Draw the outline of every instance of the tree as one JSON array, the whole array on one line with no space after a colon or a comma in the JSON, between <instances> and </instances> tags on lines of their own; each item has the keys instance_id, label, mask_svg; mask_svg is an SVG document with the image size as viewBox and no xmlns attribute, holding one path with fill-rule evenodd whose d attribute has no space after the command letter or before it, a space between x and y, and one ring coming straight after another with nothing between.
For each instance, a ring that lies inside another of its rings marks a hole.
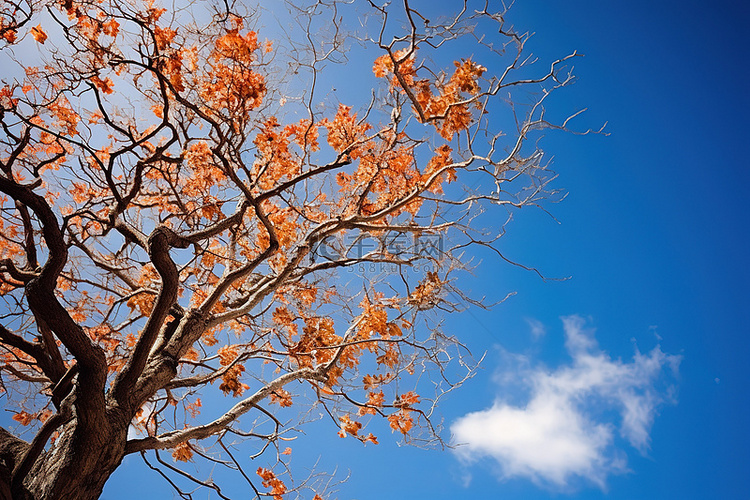
<instances>
[{"instance_id":1,"label":"tree","mask_svg":"<svg viewBox=\"0 0 750 500\"><path fill-rule=\"evenodd\" d=\"M565 66L574 53L538 72L524 49L529 35L517 33L483 1L447 18L409 4L380 6L374 2L295 2L272 43L253 27L261 14L231 1L218 5L196 2L182 9L138 0L3 1L0 35L4 76L0 90L0 206L1 390L15 423L0 429L0 472L3 498L96 498L125 455L139 452L153 467L223 493L215 482L178 471L181 461L215 461L238 470L258 496L281 498L316 484L287 478L285 438L311 404L331 419L340 436L377 444L377 437L364 427L381 419L407 441L440 440L439 429L431 418L436 401L472 373L459 340L440 331L439 316L471 300L454 283L455 272L466 267L465 249L484 246L505 259L494 244L502 233L493 218L558 195L547 187L553 178L533 137L541 130L567 127L567 119L555 125L545 120L543 104L549 93L573 81ZM355 54L371 56L373 92L364 104L340 102L324 85L347 86ZM261 466L254 472L231 452L242 438L252 442ZM200 411L211 393L223 393L220 413ZM471 38L474 54L453 55L457 40ZM341 19L360 19L368 29L348 29ZM486 211L496 232L483 231Z\"/></svg>"}]
</instances>

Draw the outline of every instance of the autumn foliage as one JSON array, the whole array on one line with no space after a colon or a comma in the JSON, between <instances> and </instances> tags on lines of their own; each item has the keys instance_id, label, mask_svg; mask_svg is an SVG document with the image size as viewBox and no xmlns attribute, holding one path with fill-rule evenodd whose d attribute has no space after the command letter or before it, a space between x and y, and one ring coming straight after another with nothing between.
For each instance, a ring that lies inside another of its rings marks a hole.
<instances>
[{"instance_id":1,"label":"autumn foliage","mask_svg":"<svg viewBox=\"0 0 750 500\"><path fill-rule=\"evenodd\" d=\"M390 434L411 442L440 442L440 431L430 419L438 397L471 373L449 370L448 361L462 357L460 342L440 331L437 315L472 301L453 284L468 246L492 247L496 237L475 229L487 208L532 206L550 194L539 150L523 147L531 131L553 127L541 117L541 102L549 91L568 82L558 73L562 59L537 77L511 81L513 72L522 68L525 38L506 29L502 13L467 10L438 27L411 7L368 7L379 25L369 34L319 29L333 14L316 3L294 10L309 39L270 41L249 11L219 9L200 2L172 12L170 2L64 1L4 3L0 23L0 50L11 70L0 83L0 357L3 395L19 431L31 428L29 443L2 429L1 450L14 450L14 462L2 465L6 481L19 498L95 498L125 454L137 453L174 475L179 463L204 461L216 452L260 494L280 499L303 490L320 499L315 483L291 480L284 464L292 451L283 438L311 403L331 422L331 434L375 445ZM346 36L369 45L373 73L357 75L374 88L370 103L326 100L322 107L313 105L322 68L341 61ZM489 120L494 113L507 112L507 92L523 84L539 86L549 82L541 100L533 100L514 124L511 140ZM488 26L511 47L509 55L484 41L480 52L455 61L442 57L443 45ZM259 450L253 466L229 451L240 438ZM180 480L221 491L214 483L183 473ZM489 75L487 67L502 60L508 65L504 73ZM397 26L388 16L397 16L407 31L386 39ZM221 408L205 418L207 400ZM52 456L69 456L64 465ZM158 450L172 454L165 462Z\"/></svg>"}]
</instances>

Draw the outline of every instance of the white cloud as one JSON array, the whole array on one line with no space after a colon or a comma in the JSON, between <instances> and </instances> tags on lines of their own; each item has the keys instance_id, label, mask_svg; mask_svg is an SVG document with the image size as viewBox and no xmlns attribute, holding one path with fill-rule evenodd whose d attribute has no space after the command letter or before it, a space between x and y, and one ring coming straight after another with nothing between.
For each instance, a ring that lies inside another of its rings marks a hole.
<instances>
[{"instance_id":1,"label":"white cloud","mask_svg":"<svg viewBox=\"0 0 750 500\"><path fill-rule=\"evenodd\" d=\"M542 337L546 334L546 329L543 323L537 319L531 318L526 318L526 321L529 326L532 336L536 340Z\"/></svg>"},{"instance_id":2,"label":"white cloud","mask_svg":"<svg viewBox=\"0 0 750 500\"><path fill-rule=\"evenodd\" d=\"M649 432L660 404L670 400L670 396L657 389L666 367L676 373L681 357L664 354L658 346L645 355L637 350L631 362L613 359L598 347L593 330L585 329L585 321L576 315L562 318L566 339L565 346L573 362L552 372L540 367L534 368L528 363L521 364L521 371L511 375L517 382L527 384L529 392L526 404L515 406L500 398L489 409L470 413L458 419L451 427L458 455L467 465L488 457L497 462L501 478L526 477L540 484L566 488L574 478L583 478L604 488L607 476L628 470L623 452L617 449L614 434L618 427L620 435L632 446L644 454L648 450L650 442ZM507 383L511 374L505 373L496 379Z\"/></svg>"}]
</instances>

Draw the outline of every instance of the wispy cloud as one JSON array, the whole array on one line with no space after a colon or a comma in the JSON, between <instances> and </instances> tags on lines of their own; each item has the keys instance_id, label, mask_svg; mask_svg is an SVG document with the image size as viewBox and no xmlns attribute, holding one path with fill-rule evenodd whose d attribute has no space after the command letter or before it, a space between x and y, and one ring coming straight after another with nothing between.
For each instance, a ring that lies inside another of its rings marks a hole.
<instances>
[{"instance_id":1,"label":"wispy cloud","mask_svg":"<svg viewBox=\"0 0 750 500\"><path fill-rule=\"evenodd\" d=\"M614 445L616 430L634 448L645 454L650 444L650 429L660 405L672 400L671 387L658 389L667 369L676 374L681 357L666 354L657 346L645 355L637 350L631 362L613 359L599 348L592 330L585 328L585 322L579 315L562 318L566 339L565 345L572 362L553 371L533 366L526 359L515 374L504 373L497 380L509 381L510 376L521 384L527 384L528 398L524 405L513 405L501 396L486 410L469 413L453 423L451 427L458 456L468 465L486 457L493 459L498 463L500 478L523 477L548 486L567 487L574 478L583 478L604 488L608 475L627 471L625 453Z\"/></svg>"},{"instance_id":2,"label":"wispy cloud","mask_svg":"<svg viewBox=\"0 0 750 500\"><path fill-rule=\"evenodd\" d=\"M538 340L546 334L546 329L543 323L537 319L531 318L526 318L526 321L530 328L531 333L534 340Z\"/></svg>"}]
</instances>

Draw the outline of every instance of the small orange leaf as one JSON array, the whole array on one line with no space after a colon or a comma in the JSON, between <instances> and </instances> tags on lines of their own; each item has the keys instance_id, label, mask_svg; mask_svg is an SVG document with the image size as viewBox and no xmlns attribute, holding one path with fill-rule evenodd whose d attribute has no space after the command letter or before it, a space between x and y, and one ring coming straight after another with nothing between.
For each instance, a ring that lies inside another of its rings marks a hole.
<instances>
[{"instance_id":1,"label":"small orange leaf","mask_svg":"<svg viewBox=\"0 0 750 500\"><path fill-rule=\"evenodd\" d=\"M113 94L113 82L110 78L102 79L97 75L91 77L92 83L104 93L107 94Z\"/></svg>"},{"instance_id":2,"label":"small orange leaf","mask_svg":"<svg viewBox=\"0 0 750 500\"><path fill-rule=\"evenodd\" d=\"M271 470L260 467L256 472L257 475L261 477L263 486L270 489L269 493L273 498L275 500L283 500L283 495L287 492L287 488L283 482L275 476L275 475Z\"/></svg>"},{"instance_id":3,"label":"small orange leaf","mask_svg":"<svg viewBox=\"0 0 750 500\"><path fill-rule=\"evenodd\" d=\"M31 34L38 43L44 44L47 38L47 35L41 27L41 24L34 27L32 28L30 32Z\"/></svg>"},{"instance_id":4,"label":"small orange leaf","mask_svg":"<svg viewBox=\"0 0 750 500\"><path fill-rule=\"evenodd\" d=\"M409 410L400 409L400 411L387 417L392 431L398 430L403 434L407 434L413 425L413 420L409 414Z\"/></svg>"},{"instance_id":5,"label":"small orange leaf","mask_svg":"<svg viewBox=\"0 0 750 500\"><path fill-rule=\"evenodd\" d=\"M369 435L365 437L366 436L361 437L361 441L364 443L371 442L376 445L379 444L377 440L377 437L375 436L371 433L369 433Z\"/></svg>"},{"instance_id":6,"label":"small orange leaf","mask_svg":"<svg viewBox=\"0 0 750 500\"><path fill-rule=\"evenodd\" d=\"M419 395L411 391L407 392L407 393L400 395L399 401L396 404L396 406L409 407L419 403Z\"/></svg>"},{"instance_id":7,"label":"small orange leaf","mask_svg":"<svg viewBox=\"0 0 750 500\"><path fill-rule=\"evenodd\" d=\"M177 445L172 453L172 456L175 461L189 462L192 459L193 453L189 445L185 442Z\"/></svg>"},{"instance_id":8,"label":"small orange leaf","mask_svg":"<svg viewBox=\"0 0 750 500\"><path fill-rule=\"evenodd\" d=\"M3 33L2 38L4 38L7 43L11 44L15 43L15 42L17 38L17 32L13 29L9 29Z\"/></svg>"},{"instance_id":9,"label":"small orange leaf","mask_svg":"<svg viewBox=\"0 0 750 500\"><path fill-rule=\"evenodd\" d=\"M29 426L34 419L35 419L35 415L30 414L25 411L22 411L16 414L11 418L25 426Z\"/></svg>"}]
</instances>

